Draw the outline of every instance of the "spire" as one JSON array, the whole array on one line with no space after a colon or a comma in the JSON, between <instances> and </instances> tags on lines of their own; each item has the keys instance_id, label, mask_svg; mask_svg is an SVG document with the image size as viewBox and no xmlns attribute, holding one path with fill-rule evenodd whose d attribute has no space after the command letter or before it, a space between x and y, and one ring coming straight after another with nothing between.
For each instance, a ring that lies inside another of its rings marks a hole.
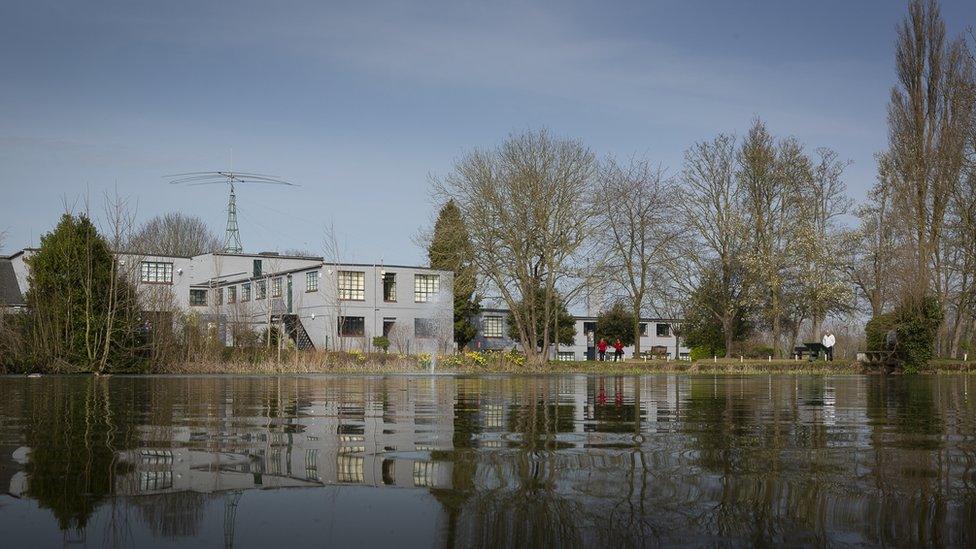
<instances>
[{"instance_id":1,"label":"spire","mask_svg":"<svg viewBox=\"0 0 976 549\"><path fill-rule=\"evenodd\" d=\"M236 199L233 183L231 183L229 200L227 214L228 212L224 248L225 253L242 253L242 246L237 222Z\"/></svg>"}]
</instances>

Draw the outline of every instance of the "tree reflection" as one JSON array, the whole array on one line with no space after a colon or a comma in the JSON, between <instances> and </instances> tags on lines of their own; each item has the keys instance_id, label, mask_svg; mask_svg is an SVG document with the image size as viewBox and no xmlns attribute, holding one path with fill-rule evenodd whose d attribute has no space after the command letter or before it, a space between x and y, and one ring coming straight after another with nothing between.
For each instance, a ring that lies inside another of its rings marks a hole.
<instances>
[{"instance_id":1,"label":"tree reflection","mask_svg":"<svg viewBox=\"0 0 976 549\"><path fill-rule=\"evenodd\" d=\"M37 501L39 505L52 511L62 529L84 530L93 512L114 490L116 478L131 469L131 465L119 461L118 452L132 447L134 439L133 418L134 395L129 384L110 385L109 379L88 377L82 379L70 378L46 378L43 391L28 390L25 394L24 407L26 417L24 437L31 454L25 468L28 476L28 495Z\"/></svg>"}]
</instances>

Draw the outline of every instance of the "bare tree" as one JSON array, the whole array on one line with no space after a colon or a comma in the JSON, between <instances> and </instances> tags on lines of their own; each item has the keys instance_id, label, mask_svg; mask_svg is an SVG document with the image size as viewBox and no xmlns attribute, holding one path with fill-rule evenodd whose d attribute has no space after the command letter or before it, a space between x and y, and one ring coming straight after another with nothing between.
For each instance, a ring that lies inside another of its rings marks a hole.
<instances>
[{"instance_id":1,"label":"bare tree","mask_svg":"<svg viewBox=\"0 0 976 549\"><path fill-rule=\"evenodd\" d=\"M468 225L478 270L493 287L497 288L511 311L523 350L530 362L541 363L552 340L551 328L556 317L558 294L571 294L582 285L579 257L591 229L592 210L587 207L596 167L594 154L579 141L555 138L545 130L512 135L500 146L492 150L475 150L458 161L452 173L433 181L435 192L443 201L454 199ZM523 299L526 306L518 306Z\"/></svg>"},{"instance_id":2,"label":"bare tree","mask_svg":"<svg viewBox=\"0 0 976 549\"><path fill-rule=\"evenodd\" d=\"M608 265L603 270L612 289L626 299L633 315L634 353L640 355L640 320L644 312L651 307L655 289L666 285L667 265L677 253L677 240L684 234L675 214L676 188L660 168L652 168L646 160L632 160L625 167L611 157L601 167L594 196L595 225L598 248L606 251L605 259Z\"/></svg>"},{"instance_id":3,"label":"bare tree","mask_svg":"<svg viewBox=\"0 0 976 549\"><path fill-rule=\"evenodd\" d=\"M854 298L847 270L851 262L850 231L841 222L841 217L849 213L852 202L846 194L846 186L843 180L843 173L847 163L839 160L836 152L825 147L816 150L817 160L812 167L812 177L799 180L800 216L794 225L795 237L792 254L797 273L795 280L799 289L797 298L798 304L792 309L804 312L801 317L794 319L797 329L804 320L809 320L813 338L819 338L822 323L830 315L851 311ZM794 332L794 345L797 337Z\"/></svg>"},{"instance_id":4,"label":"bare tree","mask_svg":"<svg viewBox=\"0 0 976 549\"><path fill-rule=\"evenodd\" d=\"M904 278L911 282L910 295L923 296L933 289L941 299L945 289L937 279L944 262L938 250L953 189L958 182L964 162L964 148L971 129L973 110L971 88L973 79L971 62L963 38L947 41L944 23L936 0L913 0L909 6L909 13L898 29L896 56L898 85L892 89L888 112L889 136L889 157L892 163L893 205L911 255L910 274Z\"/></svg>"},{"instance_id":5,"label":"bare tree","mask_svg":"<svg viewBox=\"0 0 976 549\"><path fill-rule=\"evenodd\" d=\"M748 236L742 206L743 194L735 174L736 164L735 137L723 134L710 141L697 143L685 152L682 195L679 207L688 226L689 238L682 240L683 250L670 265L671 279L676 291L686 296L691 294L701 281L712 272L716 273L719 299L707 302L708 311L723 327L726 357L730 357L735 334L735 324L746 306L742 259L747 251Z\"/></svg>"},{"instance_id":6,"label":"bare tree","mask_svg":"<svg viewBox=\"0 0 976 549\"><path fill-rule=\"evenodd\" d=\"M161 255L189 257L205 253L218 251L222 249L221 241L208 225L200 218L177 212L172 212L161 216L157 216L142 224L139 228L124 245L128 251L150 255Z\"/></svg>"},{"instance_id":7,"label":"bare tree","mask_svg":"<svg viewBox=\"0 0 976 549\"><path fill-rule=\"evenodd\" d=\"M880 315L893 302L897 259L896 255L898 246L895 226L897 222L892 212L892 188L890 162L885 154L879 154L877 158L878 162L878 181L869 193L867 202L858 207L856 213L859 220L859 226L853 237L854 256L852 261L851 274L853 282L868 303L872 316Z\"/></svg>"},{"instance_id":8,"label":"bare tree","mask_svg":"<svg viewBox=\"0 0 976 549\"><path fill-rule=\"evenodd\" d=\"M747 256L747 265L752 284L758 290L751 295L760 308L771 331L772 346L776 355L782 354L781 336L783 332L783 321L790 304L788 299L787 284L794 276L795 258L790 254L796 238L797 221L801 213L800 190L812 177L809 158L805 155L799 142L793 138L786 138L777 144L761 120L756 120L739 149L737 174L743 194L743 206L748 217L750 250Z\"/></svg>"}]
</instances>

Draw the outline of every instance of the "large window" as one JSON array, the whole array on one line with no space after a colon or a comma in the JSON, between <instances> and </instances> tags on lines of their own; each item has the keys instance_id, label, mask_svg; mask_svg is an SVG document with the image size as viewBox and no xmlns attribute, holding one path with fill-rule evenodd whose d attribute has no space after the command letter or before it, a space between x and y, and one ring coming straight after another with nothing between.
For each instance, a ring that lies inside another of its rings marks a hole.
<instances>
[{"instance_id":1,"label":"large window","mask_svg":"<svg viewBox=\"0 0 976 549\"><path fill-rule=\"evenodd\" d=\"M504 336L503 331L504 323L502 317L498 316L484 316L482 323L482 328L484 337L489 338L500 338Z\"/></svg>"},{"instance_id":2,"label":"large window","mask_svg":"<svg viewBox=\"0 0 976 549\"><path fill-rule=\"evenodd\" d=\"M267 280L260 280L256 282L256 293L255 300L262 300L266 299L267 295Z\"/></svg>"},{"instance_id":3,"label":"large window","mask_svg":"<svg viewBox=\"0 0 976 549\"><path fill-rule=\"evenodd\" d=\"M361 301L365 299L364 293L365 287L365 273L357 271L338 271L338 298L341 300Z\"/></svg>"},{"instance_id":4,"label":"large window","mask_svg":"<svg viewBox=\"0 0 976 549\"><path fill-rule=\"evenodd\" d=\"M659 337L670 337L671 333L670 324L658 323L656 326L656 335Z\"/></svg>"},{"instance_id":5,"label":"large window","mask_svg":"<svg viewBox=\"0 0 976 549\"><path fill-rule=\"evenodd\" d=\"M229 286L226 288L227 294L227 304L234 304L237 300L237 286Z\"/></svg>"},{"instance_id":6,"label":"large window","mask_svg":"<svg viewBox=\"0 0 976 549\"><path fill-rule=\"evenodd\" d=\"M416 318L414 322L415 326L415 337L420 338L434 338L436 335L437 324L435 319L425 318Z\"/></svg>"},{"instance_id":7,"label":"large window","mask_svg":"<svg viewBox=\"0 0 976 549\"><path fill-rule=\"evenodd\" d=\"M243 283L241 287L241 302L246 302L250 301L251 297L251 283Z\"/></svg>"},{"instance_id":8,"label":"large window","mask_svg":"<svg viewBox=\"0 0 976 549\"><path fill-rule=\"evenodd\" d=\"M365 321L364 317L354 317L346 316L344 317L338 317L338 335L345 337L361 337L365 335Z\"/></svg>"},{"instance_id":9,"label":"large window","mask_svg":"<svg viewBox=\"0 0 976 549\"><path fill-rule=\"evenodd\" d=\"M145 283L172 284L173 279L173 264L168 262L153 262L145 261L141 263L140 276L140 282Z\"/></svg>"},{"instance_id":10,"label":"large window","mask_svg":"<svg viewBox=\"0 0 976 549\"><path fill-rule=\"evenodd\" d=\"M387 272L383 274L383 299L387 302L397 302L396 281L396 273Z\"/></svg>"},{"instance_id":11,"label":"large window","mask_svg":"<svg viewBox=\"0 0 976 549\"><path fill-rule=\"evenodd\" d=\"M430 302L430 298L437 294L439 290L439 275L433 274L415 274L415 302L420 303Z\"/></svg>"},{"instance_id":12,"label":"large window","mask_svg":"<svg viewBox=\"0 0 976 549\"><path fill-rule=\"evenodd\" d=\"M277 277L272 280L272 297L281 297L282 293L282 277Z\"/></svg>"},{"instance_id":13,"label":"large window","mask_svg":"<svg viewBox=\"0 0 976 549\"><path fill-rule=\"evenodd\" d=\"M318 271L306 272L306 292L314 292L318 290Z\"/></svg>"},{"instance_id":14,"label":"large window","mask_svg":"<svg viewBox=\"0 0 976 549\"><path fill-rule=\"evenodd\" d=\"M191 306L205 306L207 303L207 289L190 289L189 301Z\"/></svg>"},{"instance_id":15,"label":"large window","mask_svg":"<svg viewBox=\"0 0 976 549\"><path fill-rule=\"evenodd\" d=\"M641 337L645 337L648 335L647 330L647 323L639 323L639 334Z\"/></svg>"}]
</instances>

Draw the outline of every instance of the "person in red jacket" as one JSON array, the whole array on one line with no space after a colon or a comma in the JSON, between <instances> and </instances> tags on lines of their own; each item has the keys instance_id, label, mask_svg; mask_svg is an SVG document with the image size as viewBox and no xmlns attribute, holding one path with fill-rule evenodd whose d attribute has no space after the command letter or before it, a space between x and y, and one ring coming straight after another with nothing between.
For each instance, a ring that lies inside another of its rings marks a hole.
<instances>
[{"instance_id":1,"label":"person in red jacket","mask_svg":"<svg viewBox=\"0 0 976 549\"><path fill-rule=\"evenodd\" d=\"M615 361L621 361L624 355L623 348L624 346L619 338L617 338L614 343L615 355Z\"/></svg>"},{"instance_id":2,"label":"person in red jacket","mask_svg":"<svg viewBox=\"0 0 976 549\"><path fill-rule=\"evenodd\" d=\"M608 346L607 342L605 338L601 338L597 346L599 353L599 361L605 361L606 353Z\"/></svg>"}]
</instances>

